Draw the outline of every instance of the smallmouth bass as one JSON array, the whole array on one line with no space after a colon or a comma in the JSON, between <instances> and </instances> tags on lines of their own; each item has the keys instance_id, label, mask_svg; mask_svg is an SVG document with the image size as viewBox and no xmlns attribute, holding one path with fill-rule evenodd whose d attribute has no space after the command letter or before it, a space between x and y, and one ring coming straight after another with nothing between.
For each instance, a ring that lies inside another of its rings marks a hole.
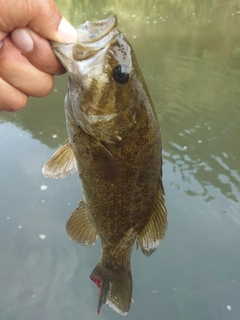
<instances>
[{"instance_id":1,"label":"smallmouth bass","mask_svg":"<svg viewBox=\"0 0 240 320\"><path fill-rule=\"evenodd\" d=\"M65 113L69 141L49 159L43 168L43 176L53 178L64 178L78 171L83 191L83 199L68 221L66 228L71 239L85 246L91 246L100 238L102 246L102 254L100 260L90 276L91 280L98 286L98 315L102 305L108 305L122 315L126 315L130 308L132 293L132 279L130 267L131 252L135 241L145 255L151 255L163 239L167 228L167 211L165 206L162 179L161 139L159 125L149 93L132 48L123 35L117 28L117 18L113 15L106 19L92 23L88 21L77 28L79 39L75 44L52 43L53 50L66 69L69 77L68 91L65 100Z\"/></svg>"}]
</instances>

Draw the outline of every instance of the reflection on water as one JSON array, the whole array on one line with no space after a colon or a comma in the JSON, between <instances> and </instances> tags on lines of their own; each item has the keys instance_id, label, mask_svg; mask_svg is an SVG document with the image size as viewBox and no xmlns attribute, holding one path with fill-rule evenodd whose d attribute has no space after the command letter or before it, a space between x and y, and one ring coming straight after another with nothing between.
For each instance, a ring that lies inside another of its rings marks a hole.
<instances>
[{"instance_id":1,"label":"reflection on water","mask_svg":"<svg viewBox=\"0 0 240 320\"><path fill-rule=\"evenodd\" d=\"M134 48L146 79L158 114L163 136L164 182L169 213L169 229L163 244L152 257L146 258L139 252L133 252L132 265L134 288L130 319L178 319L182 320L201 319L239 319L240 276L239 272L240 214L240 150L239 146L240 124L240 6L238 1L140 1L95 1L90 1L58 0L58 4L64 14L75 24L105 17L107 12L113 11L118 15L121 29L127 36ZM56 77L55 89L46 99L30 99L28 107L15 114L3 114L0 118L0 232L0 253L1 257L0 272L0 318L5 320L24 319L96 319L96 289L88 278L100 255L100 245L87 249L71 242L65 232L65 223L81 198L81 192L77 175L61 181L45 180L41 173L41 167L57 147L65 142L66 136L63 101L67 85L66 76ZM101 318L106 319L116 319L120 316L103 307Z\"/></svg>"}]
</instances>

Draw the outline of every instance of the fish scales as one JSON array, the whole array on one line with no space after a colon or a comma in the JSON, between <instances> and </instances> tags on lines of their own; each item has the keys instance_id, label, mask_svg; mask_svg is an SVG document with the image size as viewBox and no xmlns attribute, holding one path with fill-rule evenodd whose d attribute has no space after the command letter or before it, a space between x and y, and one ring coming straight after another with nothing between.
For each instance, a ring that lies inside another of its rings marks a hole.
<instances>
[{"instance_id":1,"label":"fish scales","mask_svg":"<svg viewBox=\"0 0 240 320\"><path fill-rule=\"evenodd\" d=\"M103 241L104 237L111 238L111 243L119 241L129 228L133 227L139 233L147 221L157 200L158 194L161 159L158 150L158 146L160 142L156 130L157 127L153 120L147 129L145 123L145 111L143 108L136 127L126 138L123 143L108 146L108 151L112 154L113 160L103 156L99 162L99 154L90 153L83 156L85 151L84 145L79 142L83 141L83 135L86 139L90 138L82 129L81 134L73 136L73 145L76 154L81 154L78 163L78 168L84 192L85 203L89 209L98 233ZM147 130L146 142L142 144L141 132ZM115 225L121 226L121 231L119 237L116 237ZM143 216L141 220L139 218L139 211ZM114 163L109 165L110 160ZM91 146L90 140L87 144ZM142 157L143 152L146 156Z\"/></svg>"},{"instance_id":2,"label":"fish scales","mask_svg":"<svg viewBox=\"0 0 240 320\"><path fill-rule=\"evenodd\" d=\"M102 305L108 305L122 315L126 315L130 308L132 293L132 279L130 267L130 257L135 240L145 255L151 255L163 239L167 228L167 211L165 206L162 179L161 137L157 117L146 84L139 68L132 48L117 27L117 20L114 15L107 19L92 23L88 22L78 27L79 41L73 44L52 43L54 52L66 68L69 78L68 92L65 99L66 122L69 141L53 155L43 168L43 173L46 177L63 178L78 171L83 191L83 199L68 221L66 228L71 239L83 245L93 245L100 238L102 246L102 254L100 260L90 277L99 288L98 303L98 315Z\"/></svg>"}]
</instances>

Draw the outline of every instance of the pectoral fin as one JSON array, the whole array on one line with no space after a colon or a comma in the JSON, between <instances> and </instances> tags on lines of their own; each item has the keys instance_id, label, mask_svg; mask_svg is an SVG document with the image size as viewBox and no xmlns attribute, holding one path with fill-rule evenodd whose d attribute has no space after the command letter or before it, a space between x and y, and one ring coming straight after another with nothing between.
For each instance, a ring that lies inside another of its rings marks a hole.
<instances>
[{"instance_id":1,"label":"pectoral fin","mask_svg":"<svg viewBox=\"0 0 240 320\"><path fill-rule=\"evenodd\" d=\"M73 150L71 145L68 141L65 145L55 152L52 156L46 163L43 167L42 171L43 175L47 178L61 179L71 175L75 173L77 170L77 166L76 161Z\"/></svg>"},{"instance_id":2,"label":"pectoral fin","mask_svg":"<svg viewBox=\"0 0 240 320\"><path fill-rule=\"evenodd\" d=\"M148 256L152 254L156 249L164 238L167 228L167 210L165 206L165 203L162 189L160 189L157 204L148 222L138 236L137 241L137 249L139 245L140 246L143 253Z\"/></svg>"},{"instance_id":3,"label":"pectoral fin","mask_svg":"<svg viewBox=\"0 0 240 320\"><path fill-rule=\"evenodd\" d=\"M98 238L98 236L95 228L86 211L86 209L83 201L81 201L78 208L73 212L66 225L66 230L69 236L72 240L85 246L90 246L95 244Z\"/></svg>"}]
</instances>

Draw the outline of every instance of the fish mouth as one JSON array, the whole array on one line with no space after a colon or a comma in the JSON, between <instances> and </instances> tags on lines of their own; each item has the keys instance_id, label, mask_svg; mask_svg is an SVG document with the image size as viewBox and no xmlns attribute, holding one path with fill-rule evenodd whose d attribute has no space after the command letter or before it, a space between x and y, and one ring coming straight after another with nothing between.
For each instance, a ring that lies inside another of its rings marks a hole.
<instances>
[{"instance_id":1,"label":"fish mouth","mask_svg":"<svg viewBox=\"0 0 240 320\"><path fill-rule=\"evenodd\" d=\"M111 15L106 19L94 22L90 22L88 21L76 28L79 38L79 42L87 44L90 44L98 41L105 37L108 34L116 27L117 27L118 21L117 23L117 18L115 15Z\"/></svg>"},{"instance_id":2,"label":"fish mouth","mask_svg":"<svg viewBox=\"0 0 240 320\"><path fill-rule=\"evenodd\" d=\"M91 57L96 55L100 51L105 48L109 46L116 33L118 23L116 15L111 15L106 19L94 22L87 21L83 24L79 25L76 29L78 34L78 38L77 42L67 44L58 42L51 42L52 47L54 52L64 66L68 70L72 60L79 61L87 60Z\"/></svg>"}]
</instances>

